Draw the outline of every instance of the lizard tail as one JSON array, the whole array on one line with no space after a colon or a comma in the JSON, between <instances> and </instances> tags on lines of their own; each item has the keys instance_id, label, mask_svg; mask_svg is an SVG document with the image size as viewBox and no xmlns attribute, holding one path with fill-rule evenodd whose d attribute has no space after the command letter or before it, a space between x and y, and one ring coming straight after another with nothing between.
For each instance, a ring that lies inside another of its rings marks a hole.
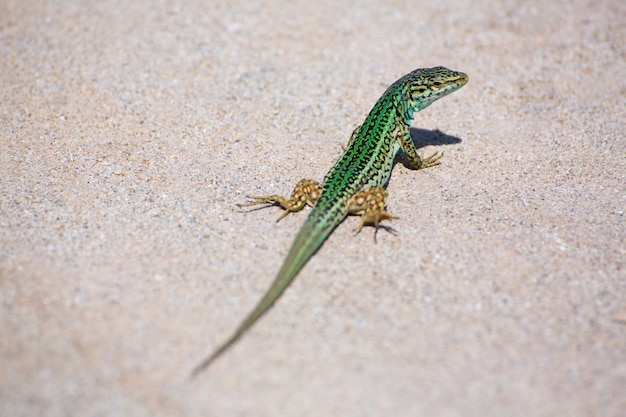
<instances>
[{"instance_id":1,"label":"lizard tail","mask_svg":"<svg viewBox=\"0 0 626 417\"><path fill-rule=\"evenodd\" d=\"M195 367L191 374L192 379L201 373L234 344L238 341L243 334L260 318L264 315L277 300L310 258L314 255L334 229L347 215L332 215L327 211L323 213L315 207L298 233L286 258L274 281L267 292L257 305L241 324L232 336L203 361Z\"/></svg>"}]
</instances>

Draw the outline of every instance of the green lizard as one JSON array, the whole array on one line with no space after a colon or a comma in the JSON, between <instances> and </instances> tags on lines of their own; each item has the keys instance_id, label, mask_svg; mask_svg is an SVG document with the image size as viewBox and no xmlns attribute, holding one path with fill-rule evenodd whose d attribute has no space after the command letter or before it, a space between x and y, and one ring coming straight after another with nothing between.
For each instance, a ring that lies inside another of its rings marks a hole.
<instances>
[{"instance_id":1,"label":"green lizard","mask_svg":"<svg viewBox=\"0 0 626 417\"><path fill-rule=\"evenodd\" d=\"M388 183L396 153L402 148L411 169L421 169L439 165L442 154L436 153L423 159L418 154L409 133L410 124L414 113L425 108L438 99L457 90L467 83L469 77L463 73L450 70L444 67L416 69L393 83L377 102L361 126L354 131L343 154L326 176L322 185L310 180L300 180L289 199L278 196L250 197L253 202L238 205L242 207L266 203L280 205L285 211L278 220L290 213L300 211L306 204L314 207L298 233L274 281L259 303L238 327L234 334L193 370L192 375L198 375L234 344L277 300L307 262L312 257L335 228L350 214L357 214L362 216L357 232L366 224L371 224L378 228L380 221L394 218L385 209L387 193L384 188Z\"/></svg>"}]
</instances>

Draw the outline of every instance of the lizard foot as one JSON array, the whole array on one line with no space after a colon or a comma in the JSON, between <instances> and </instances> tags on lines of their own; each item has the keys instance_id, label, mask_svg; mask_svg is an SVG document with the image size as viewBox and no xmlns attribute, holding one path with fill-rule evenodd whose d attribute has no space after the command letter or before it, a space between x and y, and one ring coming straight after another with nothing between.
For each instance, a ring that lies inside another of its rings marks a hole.
<instances>
[{"instance_id":1,"label":"lizard foot","mask_svg":"<svg viewBox=\"0 0 626 417\"><path fill-rule=\"evenodd\" d=\"M374 188L361 191L354 195L349 202L348 209L351 214L362 215L360 225L355 229L356 234L360 232L364 225L371 224L378 230L380 221L393 219L397 218L384 210L387 198L387 191L381 188Z\"/></svg>"},{"instance_id":2,"label":"lizard foot","mask_svg":"<svg viewBox=\"0 0 626 417\"><path fill-rule=\"evenodd\" d=\"M303 179L295 187L289 199L277 195L261 196L248 196L252 201L247 203L237 204L238 208L247 207L260 204L277 205L281 206L286 211L276 220L279 221L290 213L299 211L303 209L305 205L314 206L321 193L322 188L320 184L314 181Z\"/></svg>"}]
</instances>

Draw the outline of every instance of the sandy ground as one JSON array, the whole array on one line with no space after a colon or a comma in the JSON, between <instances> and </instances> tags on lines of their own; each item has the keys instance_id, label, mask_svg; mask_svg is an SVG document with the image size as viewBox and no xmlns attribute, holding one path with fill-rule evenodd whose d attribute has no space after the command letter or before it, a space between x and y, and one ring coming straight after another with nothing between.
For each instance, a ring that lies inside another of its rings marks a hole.
<instances>
[{"instance_id":1,"label":"sandy ground","mask_svg":"<svg viewBox=\"0 0 626 417\"><path fill-rule=\"evenodd\" d=\"M227 1L48 1L4 0L0 2L0 416L626 416L626 156L626 3L620 0L560 2L532 1ZM391 82L415 68L442 65L469 73L469 85L417 115L412 133L422 155L444 150L443 165L416 173L397 163L388 190L397 235L367 229L355 236L356 217L347 218L309 263L273 310L231 351L195 381L187 380L192 368L230 334L272 281L305 214L292 215L277 223L279 208L245 212L236 207L249 194L288 193L300 178L322 179L352 132Z\"/></svg>"}]
</instances>

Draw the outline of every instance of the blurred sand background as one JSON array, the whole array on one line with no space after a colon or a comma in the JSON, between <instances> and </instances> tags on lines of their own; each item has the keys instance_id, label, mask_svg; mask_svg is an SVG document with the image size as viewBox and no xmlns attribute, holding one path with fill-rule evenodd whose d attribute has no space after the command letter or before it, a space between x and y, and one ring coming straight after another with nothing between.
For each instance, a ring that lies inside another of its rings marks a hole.
<instances>
[{"instance_id":1,"label":"blurred sand background","mask_svg":"<svg viewBox=\"0 0 626 417\"><path fill-rule=\"evenodd\" d=\"M1 0L0 13L0 416L626 416L626 138L626 4L621 0L581 1L217 1L57 1ZM300 178L322 179L353 132L389 84L412 69L438 65L466 72L471 79L464 88L417 114L412 133L422 155L444 150L443 165L417 173L397 164L387 190L397 236L380 230L375 244L371 227L354 236L358 218L351 217L337 229L274 308L237 346L194 382L187 379L191 369L229 335L265 292L306 214L291 215L277 224L278 208L246 212L235 207L249 194L289 193Z\"/></svg>"}]
</instances>

